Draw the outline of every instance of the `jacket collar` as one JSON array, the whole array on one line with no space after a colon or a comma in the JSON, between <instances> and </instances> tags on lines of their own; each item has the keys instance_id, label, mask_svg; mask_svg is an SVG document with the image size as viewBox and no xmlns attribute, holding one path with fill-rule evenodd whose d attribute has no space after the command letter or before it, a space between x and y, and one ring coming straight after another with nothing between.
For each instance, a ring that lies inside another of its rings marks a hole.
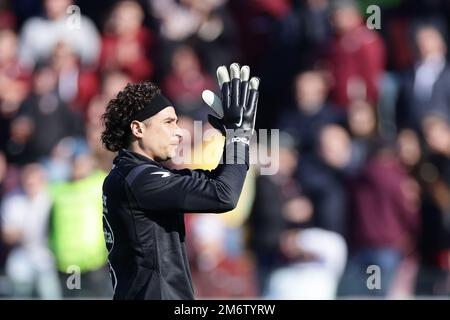
<instances>
[{"instance_id":1,"label":"jacket collar","mask_svg":"<svg viewBox=\"0 0 450 320\"><path fill-rule=\"evenodd\" d=\"M125 149L121 149L118 154L113 161L113 164L116 165L127 163L142 164L147 163L155 165L159 167L163 167L162 164L149 158L145 156L129 150Z\"/></svg>"}]
</instances>

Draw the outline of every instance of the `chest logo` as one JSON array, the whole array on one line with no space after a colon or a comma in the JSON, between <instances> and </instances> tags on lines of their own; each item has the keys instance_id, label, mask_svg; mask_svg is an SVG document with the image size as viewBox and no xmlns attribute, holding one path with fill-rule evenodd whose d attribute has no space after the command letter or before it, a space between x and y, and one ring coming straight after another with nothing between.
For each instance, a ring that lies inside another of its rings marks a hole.
<instances>
[{"instance_id":1,"label":"chest logo","mask_svg":"<svg viewBox=\"0 0 450 320\"><path fill-rule=\"evenodd\" d=\"M165 178L170 176L170 173L168 172L163 171L159 171L157 172L153 172L150 174L157 174L161 175L162 178Z\"/></svg>"}]
</instances>

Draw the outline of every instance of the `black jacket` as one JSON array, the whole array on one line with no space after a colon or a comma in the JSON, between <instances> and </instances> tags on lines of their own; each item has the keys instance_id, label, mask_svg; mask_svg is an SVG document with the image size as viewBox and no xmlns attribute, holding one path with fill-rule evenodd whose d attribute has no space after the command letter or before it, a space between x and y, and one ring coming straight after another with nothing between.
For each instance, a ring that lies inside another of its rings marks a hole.
<instances>
[{"instance_id":1,"label":"black jacket","mask_svg":"<svg viewBox=\"0 0 450 320\"><path fill-rule=\"evenodd\" d=\"M103 222L106 245L109 252L109 263L115 299L194 299L194 291L185 246L185 236L184 213L193 212L226 212L232 210L237 204L248 168L248 146L243 147L242 143L236 142L228 145L226 149L243 150L233 153L234 164L219 164L217 168L211 171L201 170L169 170L160 164L146 157L123 149L114 160L114 167L104 181L103 190Z\"/></svg>"}]
</instances>

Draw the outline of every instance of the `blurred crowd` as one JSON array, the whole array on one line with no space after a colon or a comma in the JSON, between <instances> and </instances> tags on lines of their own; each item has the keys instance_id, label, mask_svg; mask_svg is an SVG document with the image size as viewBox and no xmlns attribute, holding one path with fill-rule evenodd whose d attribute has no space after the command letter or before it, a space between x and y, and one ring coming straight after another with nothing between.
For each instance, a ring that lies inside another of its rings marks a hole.
<instances>
[{"instance_id":1,"label":"blurred crowd","mask_svg":"<svg viewBox=\"0 0 450 320\"><path fill-rule=\"evenodd\" d=\"M194 121L201 121L207 129L207 109L200 99L203 89L217 91L215 68L235 61L247 65L262 79L256 128L280 129L278 154L270 158L279 168L275 175L260 175L259 164L251 166L237 208L223 215L186 214L188 250L197 298L222 298L325 299L365 297L405 298L450 296L450 89L450 68L448 61L450 6L446 0L137 0L74 1L70 0L0 0L0 298L111 298L112 292L102 228L102 181L109 171L114 155L102 148L100 118L108 101L129 82L155 81L174 104L179 117L179 126L194 134ZM220 159L222 139L205 139L200 149L191 149L195 160L180 167L212 169ZM380 19L380 29L369 28L368 19ZM378 18L367 11L371 4L381 8ZM271 148L261 143L255 147Z\"/></svg>"}]
</instances>

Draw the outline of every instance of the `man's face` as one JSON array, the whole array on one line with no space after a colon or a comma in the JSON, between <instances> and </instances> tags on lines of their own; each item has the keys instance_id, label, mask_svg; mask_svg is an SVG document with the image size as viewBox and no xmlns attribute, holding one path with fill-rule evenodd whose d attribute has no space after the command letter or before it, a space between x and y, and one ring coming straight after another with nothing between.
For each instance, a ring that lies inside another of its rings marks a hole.
<instances>
[{"instance_id":1,"label":"man's face","mask_svg":"<svg viewBox=\"0 0 450 320\"><path fill-rule=\"evenodd\" d=\"M296 99L299 107L303 112L311 114L317 112L321 108L324 103L326 99L327 94L327 90L325 81L319 73L313 72L306 72L297 77L295 85L296 95Z\"/></svg>"},{"instance_id":2,"label":"man's face","mask_svg":"<svg viewBox=\"0 0 450 320\"><path fill-rule=\"evenodd\" d=\"M73 0L45 0L44 3L44 8L47 15L50 19L58 19L66 14L66 10L69 6L73 4Z\"/></svg>"},{"instance_id":3,"label":"man's face","mask_svg":"<svg viewBox=\"0 0 450 320\"><path fill-rule=\"evenodd\" d=\"M419 53L422 59L425 59L431 56L441 56L445 55L446 50L446 46L444 41L440 33L435 29L431 27L426 27L417 32L416 39L417 46L419 50Z\"/></svg>"},{"instance_id":4,"label":"man's face","mask_svg":"<svg viewBox=\"0 0 450 320\"><path fill-rule=\"evenodd\" d=\"M174 107L167 107L143 122L133 121L131 125L131 129L133 133L139 140L139 146L151 159L158 161L165 161L171 159L176 155L177 149L182 140L182 132L177 124L178 120Z\"/></svg>"},{"instance_id":5,"label":"man's face","mask_svg":"<svg viewBox=\"0 0 450 320\"><path fill-rule=\"evenodd\" d=\"M331 18L331 22L334 29L336 33L340 35L345 34L359 26L362 22L362 18L357 8L349 7L345 7L338 9L332 13Z\"/></svg>"}]
</instances>

